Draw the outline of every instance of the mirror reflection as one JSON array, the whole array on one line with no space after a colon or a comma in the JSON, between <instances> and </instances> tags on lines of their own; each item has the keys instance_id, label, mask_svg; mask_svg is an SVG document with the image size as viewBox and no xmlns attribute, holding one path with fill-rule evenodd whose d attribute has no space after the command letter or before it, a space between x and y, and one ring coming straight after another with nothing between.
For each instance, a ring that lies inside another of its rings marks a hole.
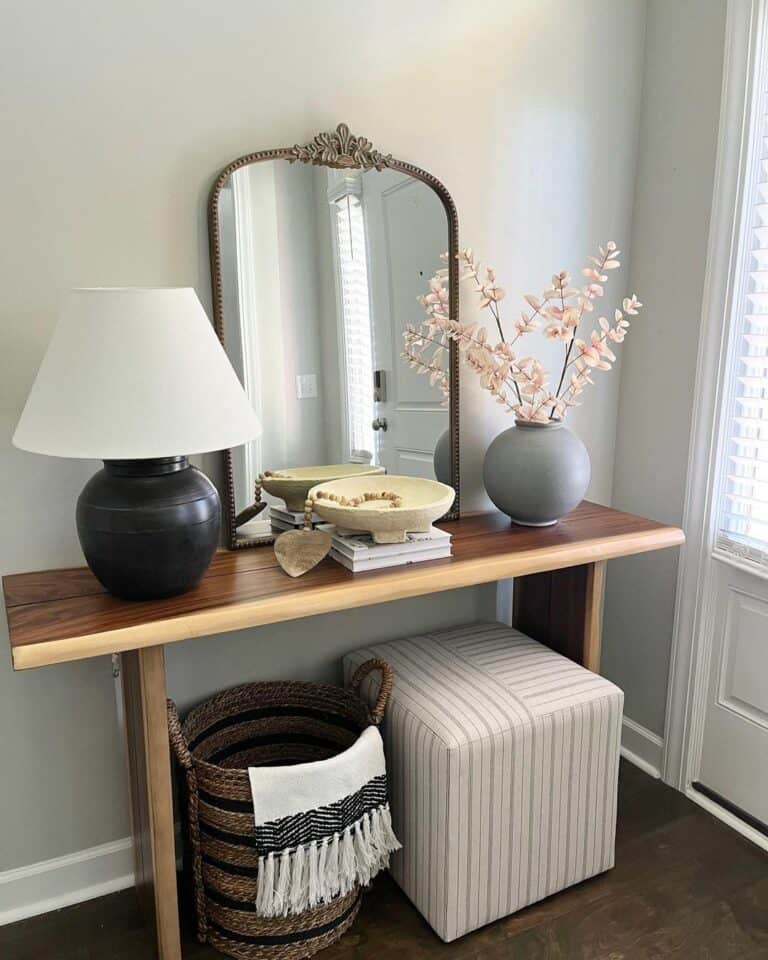
<instances>
[{"instance_id":1,"label":"mirror reflection","mask_svg":"<svg viewBox=\"0 0 768 960\"><path fill-rule=\"evenodd\" d=\"M224 344L262 423L262 437L232 452L234 504L239 537L257 537L279 532L283 512L301 510L307 484L360 472L402 474L451 482L448 405L441 391L402 361L403 330L420 317L418 301L449 245L448 218L438 195L424 182L395 170L338 169L279 160L252 163L233 172L218 196ZM255 495L276 509L253 509Z\"/></svg>"}]
</instances>

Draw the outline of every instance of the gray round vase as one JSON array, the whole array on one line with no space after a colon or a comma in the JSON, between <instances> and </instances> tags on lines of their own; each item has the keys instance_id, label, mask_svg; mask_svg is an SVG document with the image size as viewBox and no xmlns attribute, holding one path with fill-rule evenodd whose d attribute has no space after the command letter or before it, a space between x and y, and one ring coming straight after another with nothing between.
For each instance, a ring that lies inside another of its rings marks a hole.
<instances>
[{"instance_id":1,"label":"gray round vase","mask_svg":"<svg viewBox=\"0 0 768 960\"><path fill-rule=\"evenodd\" d=\"M589 455L583 443L559 420L542 423L516 420L516 424L496 437L486 452L483 468L483 479L486 490L493 503L515 523L528 526L550 526L578 505L586 493L591 474Z\"/></svg>"}]
</instances>

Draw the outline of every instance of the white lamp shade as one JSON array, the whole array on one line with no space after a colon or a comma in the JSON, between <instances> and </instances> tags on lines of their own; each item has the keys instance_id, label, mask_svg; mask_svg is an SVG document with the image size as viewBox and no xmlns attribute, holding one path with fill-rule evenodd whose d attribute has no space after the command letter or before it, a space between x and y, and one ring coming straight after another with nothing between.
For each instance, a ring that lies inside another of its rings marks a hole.
<instances>
[{"instance_id":1,"label":"white lamp shade","mask_svg":"<svg viewBox=\"0 0 768 960\"><path fill-rule=\"evenodd\" d=\"M236 446L261 434L261 426L193 288L164 289L98 288L72 290L51 340L12 439L15 446L38 453L71 458L138 459L188 455Z\"/></svg>"}]
</instances>

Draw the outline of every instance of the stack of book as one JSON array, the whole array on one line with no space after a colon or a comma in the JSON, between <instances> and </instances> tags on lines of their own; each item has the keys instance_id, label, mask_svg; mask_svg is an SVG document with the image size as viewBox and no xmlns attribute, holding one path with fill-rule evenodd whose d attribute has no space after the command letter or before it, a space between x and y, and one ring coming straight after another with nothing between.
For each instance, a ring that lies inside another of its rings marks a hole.
<instances>
[{"instance_id":1,"label":"stack of book","mask_svg":"<svg viewBox=\"0 0 768 960\"><path fill-rule=\"evenodd\" d=\"M435 527L425 533L408 533L405 543L387 544L376 544L369 534L339 534L333 525L320 524L318 528L327 530L332 533L332 543L330 556L352 572L360 572L450 557L452 553L451 546L451 534Z\"/></svg>"},{"instance_id":2,"label":"stack of book","mask_svg":"<svg viewBox=\"0 0 768 960\"><path fill-rule=\"evenodd\" d=\"M294 512L274 506L270 506L270 522L273 531L277 533L297 529L302 529L304 526L304 512ZM313 512L312 517L312 524L313 528L318 524L322 523L321 518Z\"/></svg>"}]
</instances>

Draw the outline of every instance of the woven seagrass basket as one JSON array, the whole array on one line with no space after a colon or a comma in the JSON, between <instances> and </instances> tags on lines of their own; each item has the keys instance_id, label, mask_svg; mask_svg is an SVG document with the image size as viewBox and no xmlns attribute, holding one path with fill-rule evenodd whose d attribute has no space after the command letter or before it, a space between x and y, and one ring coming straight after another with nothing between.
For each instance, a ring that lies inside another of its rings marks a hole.
<instances>
[{"instance_id":1,"label":"woven seagrass basket","mask_svg":"<svg viewBox=\"0 0 768 960\"><path fill-rule=\"evenodd\" d=\"M182 725L174 702L168 701L169 734L172 747L187 780L187 817L198 939L239 960L296 960L310 956L339 939L352 924L360 907L361 891L357 884L350 892L298 914L270 919L256 914L258 848L248 768L302 763L327 759L349 748L368 725L381 723L392 686L392 670L383 660L369 660L358 668L348 689L303 682L266 682L246 684L220 693L191 711ZM381 685L375 706L370 710L357 693L362 679L374 670L381 672Z\"/></svg>"}]
</instances>

